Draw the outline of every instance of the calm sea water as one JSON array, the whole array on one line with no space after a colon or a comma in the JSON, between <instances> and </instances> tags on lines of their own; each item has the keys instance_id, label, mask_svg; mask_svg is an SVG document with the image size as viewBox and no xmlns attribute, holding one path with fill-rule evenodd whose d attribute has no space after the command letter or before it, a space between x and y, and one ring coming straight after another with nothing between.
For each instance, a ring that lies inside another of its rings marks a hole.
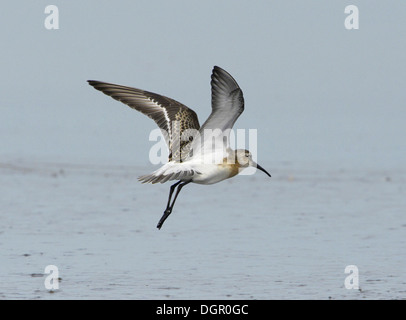
<instances>
[{"instance_id":1,"label":"calm sea water","mask_svg":"<svg viewBox=\"0 0 406 320\"><path fill-rule=\"evenodd\" d=\"M0 162L1 202L0 248L0 298L6 299L406 299L406 214L406 172L397 171L331 169L327 166L314 166L291 163L262 163L273 174L271 179L259 171L254 176L242 176L211 186L189 185L182 190L174 210L160 231L155 227L164 210L170 185L141 185L135 178L152 169L139 167L85 164L30 162L22 161ZM59 290L49 290L44 286L48 275L43 272L48 265L56 265L59 273ZM344 283L349 274L344 272L348 264L358 267L359 289L346 289Z\"/></svg>"}]
</instances>

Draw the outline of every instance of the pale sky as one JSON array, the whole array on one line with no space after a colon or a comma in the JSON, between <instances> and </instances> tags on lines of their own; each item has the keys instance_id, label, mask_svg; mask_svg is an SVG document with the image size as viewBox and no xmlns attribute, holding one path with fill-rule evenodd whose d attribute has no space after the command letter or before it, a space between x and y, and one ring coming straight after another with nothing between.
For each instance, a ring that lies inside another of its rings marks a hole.
<instances>
[{"instance_id":1,"label":"pale sky","mask_svg":"<svg viewBox=\"0 0 406 320\"><path fill-rule=\"evenodd\" d=\"M148 151L155 142L148 141L149 132L156 128L152 120L91 88L85 80L92 79L136 87L171 97L194 109L202 124L210 112L210 75L214 64L224 68L236 79L244 93L245 109L234 128L257 129L259 162L265 167L278 162L321 162L341 167L364 166L385 168L404 167L406 162L406 81L406 41L405 1L222 1L65 1L24 1L5 1L0 14L2 48L0 52L0 160L33 159L52 161L92 162L141 165L148 164ZM344 27L345 7L351 3L359 8L359 30L348 30ZM59 8L59 30L46 30L44 23L47 15L43 12L50 3Z\"/></svg>"}]
</instances>

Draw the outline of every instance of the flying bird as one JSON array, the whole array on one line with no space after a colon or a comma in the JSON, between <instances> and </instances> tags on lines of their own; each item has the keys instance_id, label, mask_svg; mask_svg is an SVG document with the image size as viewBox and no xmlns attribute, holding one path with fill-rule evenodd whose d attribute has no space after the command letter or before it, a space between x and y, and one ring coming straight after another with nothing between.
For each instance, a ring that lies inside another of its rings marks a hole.
<instances>
[{"instance_id":1,"label":"flying bird","mask_svg":"<svg viewBox=\"0 0 406 320\"><path fill-rule=\"evenodd\" d=\"M242 149L232 150L229 145L230 131L237 119L244 110L244 100L242 91L233 77L220 67L214 66L211 77L211 96L212 112L206 121L200 126L197 115L193 110L173 99L151 92L130 87L92 80L87 82L96 89L153 119L161 130L169 149L169 158L167 163L152 173L138 178L142 183L163 183L169 181L178 180L170 188L166 209L156 227L160 229L172 211L176 200L182 188L190 183L210 185L235 176L247 167L255 167L271 177L269 173L252 159L252 155L249 150Z\"/></svg>"}]
</instances>

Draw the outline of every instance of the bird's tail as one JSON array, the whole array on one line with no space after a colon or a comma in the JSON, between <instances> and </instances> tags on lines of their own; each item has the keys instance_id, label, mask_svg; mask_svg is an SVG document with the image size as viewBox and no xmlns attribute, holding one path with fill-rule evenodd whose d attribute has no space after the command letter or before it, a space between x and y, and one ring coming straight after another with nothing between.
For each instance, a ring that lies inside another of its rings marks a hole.
<instances>
[{"instance_id":1,"label":"bird's tail","mask_svg":"<svg viewBox=\"0 0 406 320\"><path fill-rule=\"evenodd\" d=\"M184 181L192 179L193 176L197 174L201 174L200 172L187 166L183 166L179 163L175 163L169 162L162 167L150 174L141 176L137 179L142 183L153 183L151 184L160 183L164 183L171 180L182 180Z\"/></svg>"}]
</instances>

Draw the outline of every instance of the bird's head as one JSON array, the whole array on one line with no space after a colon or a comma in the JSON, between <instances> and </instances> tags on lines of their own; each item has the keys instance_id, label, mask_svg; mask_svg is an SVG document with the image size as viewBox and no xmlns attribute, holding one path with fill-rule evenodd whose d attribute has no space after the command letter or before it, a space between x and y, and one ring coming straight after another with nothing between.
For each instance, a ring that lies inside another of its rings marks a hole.
<instances>
[{"instance_id":1,"label":"bird's head","mask_svg":"<svg viewBox=\"0 0 406 320\"><path fill-rule=\"evenodd\" d=\"M236 153L236 161L239 165L241 168L254 167L262 171L270 177L272 176L262 167L258 164L252 160L252 155L250 151L245 149L237 149L235 155Z\"/></svg>"}]
</instances>

